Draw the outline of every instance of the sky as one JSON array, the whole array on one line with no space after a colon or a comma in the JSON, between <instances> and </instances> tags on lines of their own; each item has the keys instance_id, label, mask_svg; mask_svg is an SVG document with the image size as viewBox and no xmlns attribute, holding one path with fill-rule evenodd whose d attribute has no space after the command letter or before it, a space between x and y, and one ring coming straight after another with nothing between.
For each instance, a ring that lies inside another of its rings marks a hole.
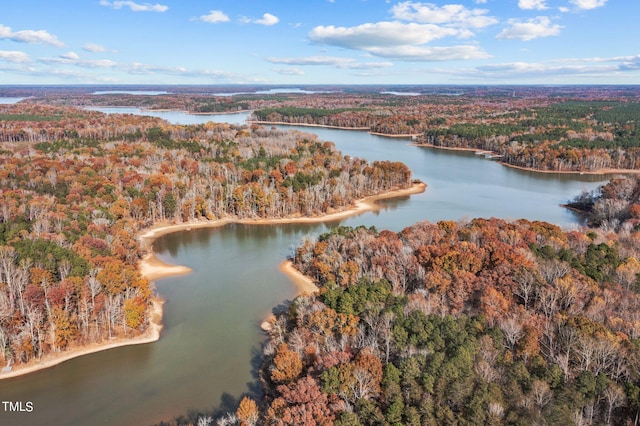
<instances>
[{"instance_id":1,"label":"sky","mask_svg":"<svg viewBox=\"0 0 640 426\"><path fill-rule=\"evenodd\" d=\"M400 84L640 84L640 0L464 0L452 1L332 0L161 0L148 2L137 0L5 0L0 2L0 85L29 84Z\"/></svg>"}]
</instances>

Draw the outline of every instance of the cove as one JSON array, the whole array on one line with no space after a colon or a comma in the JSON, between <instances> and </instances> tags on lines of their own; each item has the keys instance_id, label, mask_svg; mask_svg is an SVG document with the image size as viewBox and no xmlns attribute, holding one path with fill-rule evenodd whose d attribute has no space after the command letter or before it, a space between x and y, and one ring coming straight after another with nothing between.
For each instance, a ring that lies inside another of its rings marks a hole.
<instances>
[{"instance_id":1,"label":"cove","mask_svg":"<svg viewBox=\"0 0 640 426\"><path fill-rule=\"evenodd\" d=\"M152 424L192 412L207 413L217 409L232 410L242 393L253 391L254 372L259 362L262 335L258 325L266 315L297 294L293 283L278 270L280 264L305 235L316 235L340 224L355 226L362 225L397 231L420 220L459 219L477 217L525 218L552 222L566 227L577 226L580 218L558 206L584 190L590 190L605 181L605 177L591 176L542 174L512 169L467 152L456 152L411 146L409 140L379 137L364 132L305 127L281 126L283 128L317 134L320 139L333 141L344 154L373 161L386 159L406 162L416 176L429 185L425 193L405 198L381 202L383 209L340 221L322 224L258 225L230 225L220 228L185 231L160 237L153 246L159 258L168 263L185 265L194 270L191 274L156 281L158 292L165 300L162 335L160 341L151 344L119 348L81 357L33 374L0 381L0 394L5 401L33 402L33 412L13 413L0 412L0 424L43 425ZM212 118L171 112L180 119L207 120Z\"/></svg>"}]
</instances>

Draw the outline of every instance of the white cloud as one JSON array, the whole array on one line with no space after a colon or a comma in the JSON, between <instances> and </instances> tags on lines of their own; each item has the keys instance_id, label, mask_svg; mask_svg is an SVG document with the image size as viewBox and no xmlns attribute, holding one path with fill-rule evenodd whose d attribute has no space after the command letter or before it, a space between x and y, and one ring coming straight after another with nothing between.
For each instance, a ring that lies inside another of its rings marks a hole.
<instances>
[{"instance_id":1,"label":"white cloud","mask_svg":"<svg viewBox=\"0 0 640 426\"><path fill-rule=\"evenodd\" d=\"M142 4L131 1L115 1L101 0L100 5L113 8L114 9L120 9L123 7L129 7L131 11L138 12L164 12L168 10L168 6L159 4L142 3Z\"/></svg>"},{"instance_id":2,"label":"white cloud","mask_svg":"<svg viewBox=\"0 0 640 426\"><path fill-rule=\"evenodd\" d=\"M219 10L210 10L208 14L200 16L198 19L204 22L212 23L216 23L227 22L231 19L225 13Z\"/></svg>"},{"instance_id":3,"label":"white cloud","mask_svg":"<svg viewBox=\"0 0 640 426\"><path fill-rule=\"evenodd\" d=\"M461 36L468 32L464 29L450 28L432 24L404 23L394 21L363 24L355 27L320 26L313 29L309 34L310 41L367 52L372 55L385 58L407 61L432 61L484 59L491 56L476 45L465 45L434 47L424 45L432 41L449 36Z\"/></svg>"},{"instance_id":4,"label":"white cloud","mask_svg":"<svg viewBox=\"0 0 640 426\"><path fill-rule=\"evenodd\" d=\"M544 10L549 8L546 4L546 0L519 0L518 5L521 9L526 10Z\"/></svg>"},{"instance_id":5,"label":"white cloud","mask_svg":"<svg viewBox=\"0 0 640 426\"><path fill-rule=\"evenodd\" d=\"M574 4L576 6L580 9L588 10L593 9L604 6L606 4L607 0L570 0L570 3Z\"/></svg>"},{"instance_id":6,"label":"white cloud","mask_svg":"<svg viewBox=\"0 0 640 426\"><path fill-rule=\"evenodd\" d=\"M278 17L269 13L265 13L262 18L258 19L254 19L243 16L239 19L241 23L246 24L258 24L267 26L271 26L276 24L280 21Z\"/></svg>"},{"instance_id":7,"label":"white cloud","mask_svg":"<svg viewBox=\"0 0 640 426\"><path fill-rule=\"evenodd\" d=\"M16 42L35 43L40 43L47 44L58 47L63 47L65 44L58 40L56 36L51 34L44 30L23 30L14 32L10 27L0 24L0 39L8 39Z\"/></svg>"},{"instance_id":8,"label":"white cloud","mask_svg":"<svg viewBox=\"0 0 640 426\"><path fill-rule=\"evenodd\" d=\"M398 3L398 4L392 7L391 12L396 19L429 24L440 24L459 27L470 28L483 28L494 24L498 22L496 18L491 16L487 16L488 10L484 9L469 9L462 5L458 4L448 4L440 7L430 3L406 2Z\"/></svg>"},{"instance_id":9,"label":"white cloud","mask_svg":"<svg viewBox=\"0 0 640 426\"><path fill-rule=\"evenodd\" d=\"M514 63L507 63L483 66L476 68L476 70L484 75L484 77L497 78L515 78L513 77L526 78L536 77L547 78L550 76L563 76L574 77L578 75L605 76L603 75L618 71L618 67L614 65L586 66L574 65L553 65L542 63L512 62Z\"/></svg>"},{"instance_id":10,"label":"white cloud","mask_svg":"<svg viewBox=\"0 0 640 426\"><path fill-rule=\"evenodd\" d=\"M368 23L353 27L317 26L309 34L309 38L313 42L367 51L372 48L400 46L418 44L424 44L448 36L454 36L460 34L458 30L451 28L446 28L435 25L411 23L407 24L399 22L380 22L376 23Z\"/></svg>"},{"instance_id":11,"label":"white cloud","mask_svg":"<svg viewBox=\"0 0 640 426\"><path fill-rule=\"evenodd\" d=\"M517 39L525 41L529 41L533 39L559 35L562 27L556 24L551 24L551 20L547 17L538 17L524 21L516 19L511 19L508 21L509 27L505 28L501 33L496 36L497 39Z\"/></svg>"},{"instance_id":12,"label":"white cloud","mask_svg":"<svg viewBox=\"0 0 640 426\"><path fill-rule=\"evenodd\" d=\"M82 46L83 50L88 51L93 53L97 53L106 52L107 48L101 45L92 43L87 43Z\"/></svg>"},{"instance_id":13,"label":"white cloud","mask_svg":"<svg viewBox=\"0 0 640 426\"><path fill-rule=\"evenodd\" d=\"M73 65L86 68L114 68L120 66L117 62L105 59L87 60L82 60L77 53L71 51L54 58L48 57L40 58L38 61L42 63L51 65L60 64Z\"/></svg>"},{"instance_id":14,"label":"white cloud","mask_svg":"<svg viewBox=\"0 0 640 426\"><path fill-rule=\"evenodd\" d=\"M72 51L71 51L64 54L60 55L61 58L72 60L77 60L80 58L78 54Z\"/></svg>"},{"instance_id":15,"label":"white cloud","mask_svg":"<svg viewBox=\"0 0 640 426\"><path fill-rule=\"evenodd\" d=\"M0 60L13 63L27 63L32 61L27 54L23 52L19 51L0 51Z\"/></svg>"},{"instance_id":16,"label":"white cloud","mask_svg":"<svg viewBox=\"0 0 640 426\"><path fill-rule=\"evenodd\" d=\"M486 59L491 57L490 55L478 47L473 45L461 45L459 46L433 47L425 46L402 46L390 48L376 48L368 50L374 55L387 58L408 61L440 61L459 60Z\"/></svg>"},{"instance_id":17,"label":"white cloud","mask_svg":"<svg viewBox=\"0 0 640 426\"><path fill-rule=\"evenodd\" d=\"M268 26L271 26L276 24L279 22L279 18L276 16L269 13L265 13L262 18L254 21L257 24Z\"/></svg>"}]
</instances>

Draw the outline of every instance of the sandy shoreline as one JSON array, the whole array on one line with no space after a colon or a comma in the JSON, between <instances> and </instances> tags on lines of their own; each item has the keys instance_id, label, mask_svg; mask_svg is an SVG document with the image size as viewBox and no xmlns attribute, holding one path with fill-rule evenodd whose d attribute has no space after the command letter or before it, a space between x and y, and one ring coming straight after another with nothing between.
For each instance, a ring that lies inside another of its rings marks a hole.
<instances>
[{"instance_id":1,"label":"sandy shoreline","mask_svg":"<svg viewBox=\"0 0 640 426\"><path fill-rule=\"evenodd\" d=\"M280 265L279 270L290 278L297 290L297 296L304 294L310 294L317 293L319 289L311 278L301 273L300 271L296 270L293 264L290 260L285 260ZM265 318L260 325L260 327L263 331L268 332L272 330L276 320L276 316L272 313Z\"/></svg>"},{"instance_id":2,"label":"sandy shoreline","mask_svg":"<svg viewBox=\"0 0 640 426\"><path fill-rule=\"evenodd\" d=\"M118 338L108 342L96 343L70 349L58 354L50 354L37 361L15 366L10 372L0 373L0 380L19 376L31 373L57 365L74 358L106 350L125 346L143 344L155 342L159 339L162 326L161 320L163 313L163 306L164 301L158 298L153 298L152 301L153 306L150 317L150 327L143 334L133 338Z\"/></svg>"},{"instance_id":3,"label":"sandy shoreline","mask_svg":"<svg viewBox=\"0 0 640 426\"><path fill-rule=\"evenodd\" d=\"M303 223L319 223L339 220L369 211L375 211L381 208L375 201L407 196L424 192L427 185L419 181L408 188L388 191L382 194L366 197L356 201L353 207L345 210L316 217L293 217L278 219L222 219L210 221L201 221L178 224L161 225L144 231L140 236L143 245L150 253L138 264L142 273L150 279L157 279L169 276L178 275L189 272L189 268L181 266L168 265L158 259L152 251L153 241L161 236L176 232L189 231L194 229L222 227L229 224L264 225ZM291 279L299 294L316 292L318 290L313 281L295 269L290 261L284 261L280 266L280 270ZM269 314L263 321L260 326L265 331L269 330L275 318L273 314Z\"/></svg>"},{"instance_id":4,"label":"sandy shoreline","mask_svg":"<svg viewBox=\"0 0 640 426\"><path fill-rule=\"evenodd\" d=\"M374 211L382 208L375 202L379 200L402 197L424 192L427 185L421 182L413 184L410 188L389 191L382 194L366 197L356 201L354 206L346 210L315 217L296 217L277 219L227 219L155 226L142 232L139 236L142 246L148 253L139 263L139 270L143 276L152 281L166 277L187 274L192 270L186 266L166 264L159 259L152 250L153 241L162 235L199 228L214 228L233 223L255 225L266 225L296 223L318 223L334 221L369 211ZM57 365L71 359L105 350L124 346L149 343L159 340L162 327L163 300L158 298L152 298L153 307L150 316L150 326L142 335L132 338L122 338L75 348L56 354L50 354L37 361L15 366L10 372L0 373L0 380L34 372ZM284 262L281 266L281 270L291 278L300 293L318 291L312 281L294 269L290 263Z\"/></svg>"},{"instance_id":5,"label":"sandy shoreline","mask_svg":"<svg viewBox=\"0 0 640 426\"><path fill-rule=\"evenodd\" d=\"M311 278L303 274L295 268L292 261L288 260L282 262L280 266L280 270L289 277L290 277L298 291L298 295L305 294L310 294L315 293L319 291L319 289Z\"/></svg>"}]
</instances>

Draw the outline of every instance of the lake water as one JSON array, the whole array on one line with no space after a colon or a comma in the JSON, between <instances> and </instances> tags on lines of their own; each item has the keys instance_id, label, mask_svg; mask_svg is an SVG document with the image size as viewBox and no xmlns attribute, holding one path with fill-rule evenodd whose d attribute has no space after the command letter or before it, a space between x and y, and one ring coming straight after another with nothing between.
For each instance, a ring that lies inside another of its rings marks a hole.
<instances>
[{"instance_id":1,"label":"lake water","mask_svg":"<svg viewBox=\"0 0 640 426\"><path fill-rule=\"evenodd\" d=\"M532 173L509 168L470 153L439 150L409 146L409 140L386 138L362 132L317 128L284 126L318 134L320 138L333 141L344 154L374 160L388 159L406 162L417 177L429 185L425 193L403 199L384 202L381 211L367 213L338 222L314 225L249 226L233 225L211 230L185 231L160 238L154 246L159 257L166 262L185 265L194 269L191 275L159 280L156 284L159 294L165 298L162 338L156 343L115 349L79 358L31 375L0 381L0 395L4 401L32 401L34 412L8 414L0 410L0 424L36 425L151 424L190 413L211 412L219 408L233 411L242 394L253 390L262 339L258 324L274 308L296 295L291 281L279 271L278 266L305 235L321 233L338 224L374 226L398 231L420 220L460 219L480 216L545 220L567 227L577 226L578 217L558 206L583 190L590 190L606 180L602 177ZM173 112L167 114L179 121L221 119L220 115L205 117ZM247 114L232 114L234 118L244 120Z\"/></svg>"},{"instance_id":2,"label":"lake water","mask_svg":"<svg viewBox=\"0 0 640 426\"><path fill-rule=\"evenodd\" d=\"M0 97L0 105L6 105L18 103L20 101L27 98L21 97Z\"/></svg>"},{"instance_id":3,"label":"lake water","mask_svg":"<svg viewBox=\"0 0 640 426\"><path fill-rule=\"evenodd\" d=\"M132 107L89 107L86 109L109 113L132 114L139 115L143 115L161 118L166 120L174 124L188 125L193 124L201 124L212 121L215 122L223 122L234 124L243 124L248 116L247 112L224 114L191 114L181 111L164 111L144 110L140 108Z\"/></svg>"}]
</instances>

